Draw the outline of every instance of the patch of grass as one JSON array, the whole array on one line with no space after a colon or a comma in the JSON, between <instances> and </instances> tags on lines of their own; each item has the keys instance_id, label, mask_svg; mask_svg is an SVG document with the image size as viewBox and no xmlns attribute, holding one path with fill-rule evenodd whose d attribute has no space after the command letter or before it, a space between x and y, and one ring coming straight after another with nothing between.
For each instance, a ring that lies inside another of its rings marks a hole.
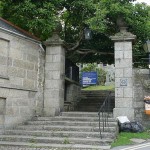
<instances>
[{"instance_id":1,"label":"patch of grass","mask_svg":"<svg viewBox=\"0 0 150 150\"><path fill-rule=\"evenodd\" d=\"M114 90L114 86L113 85L107 86L103 86L99 85L97 86L93 85L95 86L91 86L83 88L82 90Z\"/></svg>"},{"instance_id":2,"label":"patch of grass","mask_svg":"<svg viewBox=\"0 0 150 150\"><path fill-rule=\"evenodd\" d=\"M70 144L70 142L68 138L65 138L63 142L63 144Z\"/></svg>"},{"instance_id":3,"label":"patch of grass","mask_svg":"<svg viewBox=\"0 0 150 150\"><path fill-rule=\"evenodd\" d=\"M127 145L133 144L134 143L129 140L133 138L145 139L149 139L150 137L150 136L149 132L145 131L146 132L139 133L135 133L123 132L119 133L119 134L117 138L111 145L111 147L113 147Z\"/></svg>"}]
</instances>

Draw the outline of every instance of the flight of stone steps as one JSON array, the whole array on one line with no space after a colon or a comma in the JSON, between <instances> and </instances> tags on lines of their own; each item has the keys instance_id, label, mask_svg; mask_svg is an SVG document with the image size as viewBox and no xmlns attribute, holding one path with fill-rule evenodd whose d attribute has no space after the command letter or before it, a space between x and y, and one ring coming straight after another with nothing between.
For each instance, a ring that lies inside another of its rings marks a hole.
<instances>
[{"instance_id":1,"label":"flight of stone steps","mask_svg":"<svg viewBox=\"0 0 150 150\"><path fill-rule=\"evenodd\" d=\"M24 147L29 148L38 148L38 147L42 148L67 150L73 149L100 150L110 149L110 145L113 140L115 139L117 132L117 125L116 121L112 118L110 116L109 121L109 127L105 128L105 132L102 132L102 140L100 137L98 124L98 113L90 112L62 112L60 116L52 117L36 117L31 121L29 121L22 125L18 125L18 126L12 129L7 129L4 134L0 135L0 146L17 146L24 148Z\"/></svg>"},{"instance_id":2,"label":"flight of stone steps","mask_svg":"<svg viewBox=\"0 0 150 150\"><path fill-rule=\"evenodd\" d=\"M103 103L109 91L101 91L97 90L93 91L86 90L82 90L81 93L81 98L80 102L79 102L77 107L77 111L93 112L98 112L100 107ZM114 91L112 91L111 96L112 96L110 102L110 109L112 113L114 106L115 108L115 96Z\"/></svg>"}]
</instances>

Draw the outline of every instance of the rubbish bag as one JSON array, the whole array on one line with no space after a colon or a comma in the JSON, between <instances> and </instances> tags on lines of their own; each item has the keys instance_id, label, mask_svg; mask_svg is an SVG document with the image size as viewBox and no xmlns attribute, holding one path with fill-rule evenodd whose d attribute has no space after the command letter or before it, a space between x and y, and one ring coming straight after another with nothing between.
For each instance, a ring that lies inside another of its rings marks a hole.
<instances>
[{"instance_id":1,"label":"rubbish bag","mask_svg":"<svg viewBox=\"0 0 150 150\"><path fill-rule=\"evenodd\" d=\"M142 125L138 122L134 121L135 122L131 122L119 123L119 131L122 132L120 131L125 132L132 132L136 133L139 132L143 132L144 130Z\"/></svg>"},{"instance_id":2,"label":"rubbish bag","mask_svg":"<svg viewBox=\"0 0 150 150\"><path fill-rule=\"evenodd\" d=\"M119 123L119 131L122 132L120 131L125 132L131 132L132 131L132 127L130 122L126 122L122 123Z\"/></svg>"},{"instance_id":3,"label":"rubbish bag","mask_svg":"<svg viewBox=\"0 0 150 150\"><path fill-rule=\"evenodd\" d=\"M139 122L133 121L135 122L131 122L132 132L143 132L144 130L142 124L139 123Z\"/></svg>"}]
</instances>

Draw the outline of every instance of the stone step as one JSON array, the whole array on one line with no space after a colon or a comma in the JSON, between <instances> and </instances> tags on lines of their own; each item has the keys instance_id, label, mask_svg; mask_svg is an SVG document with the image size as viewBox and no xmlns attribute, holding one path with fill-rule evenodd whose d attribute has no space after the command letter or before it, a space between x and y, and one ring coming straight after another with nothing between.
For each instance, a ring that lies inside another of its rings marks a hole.
<instances>
[{"instance_id":1,"label":"stone step","mask_svg":"<svg viewBox=\"0 0 150 150\"><path fill-rule=\"evenodd\" d=\"M109 145L112 141L112 139L110 138L101 139L99 138L72 138L64 137L66 138L62 137L46 137L30 136L14 135L1 135L0 137L0 141L18 142L27 142L32 144L37 143L47 143L64 144L78 144L95 145Z\"/></svg>"},{"instance_id":2,"label":"stone step","mask_svg":"<svg viewBox=\"0 0 150 150\"><path fill-rule=\"evenodd\" d=\"M105 97L96 97L92 96L94 97L87 96L85 96L80 98L82 99L80 100L89 101L87 102L92 101L100 102L105 100Z\"/></svg>"},{"instance_id":3,"label":"stone step","mask_svg":"<svg viewBox=\"0 0 150 150\"><path fill-rule=\"evenodd\" d=\"M81 90L81 92L83 92L87 93L85 92L90 93L99 93L103 94L104 92L104 94L110 92L107 90ZM112 90L112 92L113 92L113 91Z\"/></svg>"},{"instance_id":4,"label":"stone step","mask_svg":"<svg viewBox=\"0 0 150 150\"><path fill-rule=\"evenodd\" d=\"M65 125L70 126L96 126L94 127L99 126L99 122L89 122L75 121L29 121L25 124L32 125L58 125L67 126ZM109 122L109 125L111 126L115 126L118 124L115 122ZM102 125L102 122L101 123Z\"/></svg>"},{"instance_id":5,"label":"stone step","mask_svg":"<svg viewBox=\"0 0 150 150\"><path fill-rule=\"evenodd\" d=\"M55 126L49 125L51 126L47 125L35 125L37 126L33 125L22 125L17 127L14 129L19 130L46 130L51 131L49 130L54 131L75 131L90 132L99 132L99 128L98 127L82 126L78 127L80 126L65 126L53 125ZM117 129L114 127L106 127L105 130L105 132L113 132ZM102 131L102 128L101 129Z\"/></svg>"},{"instance_id":6,"label":"stone step","mask_svg":"<svg viewBox=\"0 0 150 150\"><path fill-rule=\"evenodd\" d=\"M90 93L92 92L81 92L81 95L96 95L97 96L98 95L103 97L108 95L108 93L104 93L96 92L92 93L94 92ZM115 94L115 92L111 93L111 96L114 96Z\"/></svg>"},{"instance_id":7,"label":"stone step","mask_svg":"<svg viewBox=\"0 0 150 150\"><path fill-rule=\"evenodd\" d=\"M65 121L63 120L68 121L78 121L93 122L98 122L99 121L98 114L97 117L78 117L64 116L49 117L38 117L34 118L34 120L43 121ZM115 119L110 117L109 119L108 117L108 121L110 122L114 122L115 121L116 123Z\"/></svg>"},{"instance_id":8,"label":"stone step","mask_svg":"<svg viewBox=\"0 0 150 150\"><path fill-rule=\"evenodd\" d=\"M33 148L46 148L46 150L49 150L51 148L52 150L56 150L55 148L57 148L57 150L77 150L77 149L79 150L83 149L88 150L109 150L110 148L110 146L104 146L96 145L92 145L76 144L54 144L50 143L52 144L47 143L49 144L43 143L33 143L17 142L12 142L0 141L0 145L2 146L6 146L6 148L7 150L12 150L12 149L14 150L19 149L21 146L21 150L33 150ZM11 148L11 149L9 149L10 147L7 146L11 146ZM15 148L17 149L13 149L12 146ZM52 149L53 147L54 149Z\"/></svg>"},{"instance_id":9,"label":"stone step","mask_svg":"<svg viewBox=\"0 0 150 150\"><path fill-rule=\"evenodd\" d=\"M61 116L65 116L69 117L67 116L76 117L98 117L98 113L96 111L95 113L91 112L81 112L77 111L73 111L71 112L63 112L62 111Z\"/></svg>"},{"instance_id":10,"label":"stone step","mask_svg":"<svg viewBox=\"0 0 150 150\"><path fill-rule=\"evenodd\" d=\"M89 102L91 103L82 102L80 103L78 103L78 107L91 107L89 106L94 107L100 108L102 105L103 104L97 103L95 103L91 102L93 103ZM110 103L109 107L111 108L112 106L114 109L115 104L114 103Z\"/></svg>"},{"instance_id":11,"label":"stone step","mask_svg":"<svg viewBox=\"0 0 150 150\"><path fill-rule=\"evenodd\" d=\"M99 107L97 106L88 106L84 105L86 106L80 105L78 108L78 112L80 110L81 111L85 111L89 110L90 113L90 110L94 110L91 112L98 112L100 108L100 105ZM114 107L112 106L113 107L109 107L109 111L110 109L111 113Z\"/></svg>"},{"instance_id":12,"label":"stone step","mask_svg":"<svg viewBox=\"0 0 150 150\"><path fill-rule=\"evenodd\" d=\"M6 130L5 133L5 135L19 135L34 136L55 137L72 137L79 138L77 137L82 138L80 137L85 138L89 138L91 137L96 138L100 138L100 136L99 132L81 132L75 131L77 132L71 131L55 131L39 130L34 130L36 131L28 130ZM115 132L114 134L109 132L102 132L102 137L105 138L115 138Z\"/></svg>"},{"instance_id":13,"label":"stone step","mask_svg":"<svg viewBox=\"0 0 150 150\"><path fill-rule=\"evenodd\" d=\"M8 146L12 146L27 147L32 147L51 148L60 148L61 150L66 149L71 150L72 148L87 149L100 149L102 150L111 148L109 147L110 143L116 138L117 130L117 123L113 117L112 119L112 115L111 113L108 119L108 127L105 128L105 133L103 130L102 125L103 123L101 122L102 139L100 138L99 127L99 117L97 112L93 113L89 112L62 112L60 116L52 117L36 117L32 120L27 122L23 125L19 125L13 129L5 130L5 133L0 135L0 145Z\"/></svg>"}]
</instances>

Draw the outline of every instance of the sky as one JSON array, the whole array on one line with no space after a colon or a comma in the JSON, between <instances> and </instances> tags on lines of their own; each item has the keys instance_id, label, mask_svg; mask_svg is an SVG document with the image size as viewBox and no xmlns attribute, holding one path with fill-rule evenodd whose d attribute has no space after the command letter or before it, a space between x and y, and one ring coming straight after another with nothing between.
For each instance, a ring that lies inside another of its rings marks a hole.
<instances>
[{"instance_id":1,"label":"sky","mask_svg":"<svg viewBox=\"0 0 150 150\"><path fill-rule=\"evenodd\" d=\"M149 6L150 4L150 0L137 0L137 2L142 3L140 2L144 2L148 4Z\"/></svg>"}]
</instances>

